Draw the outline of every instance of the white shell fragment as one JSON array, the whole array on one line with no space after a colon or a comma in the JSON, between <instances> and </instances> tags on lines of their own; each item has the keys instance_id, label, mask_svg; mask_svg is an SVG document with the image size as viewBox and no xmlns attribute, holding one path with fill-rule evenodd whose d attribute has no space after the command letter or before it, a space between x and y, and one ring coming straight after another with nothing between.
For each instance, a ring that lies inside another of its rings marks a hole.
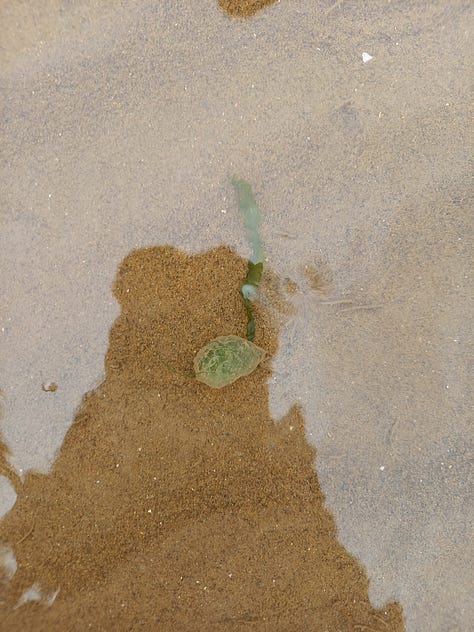
<instances>
[{"instance_id":1,"label":"white shell fragment","mask_svg":"<svg viewBox=\"0 0 474 632\"><path fill-rule=\"evenodd\" d=\"M366 52L363 52L362 55L362 60L365 64L373 59L373 56L372 56Z\"/></svg>"}]
</instances>

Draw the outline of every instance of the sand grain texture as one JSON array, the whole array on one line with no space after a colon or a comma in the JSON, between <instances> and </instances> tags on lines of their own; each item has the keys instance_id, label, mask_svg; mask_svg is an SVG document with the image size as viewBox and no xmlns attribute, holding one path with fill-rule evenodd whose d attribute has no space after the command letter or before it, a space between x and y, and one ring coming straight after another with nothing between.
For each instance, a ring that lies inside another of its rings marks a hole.
<instances>
[{"instance_id":1,"label":"sand grain texture","mask_svg":"<svg viewBox=\"0 0 474 632\"><path fill-rule=\"evenodd\" d=\"M235 18L244 18L253 16L261 9L274 3L277 0L218 0L219 7L228 15Z\"/></svg>"},{"instance_id":2,"label":"sand grain texture","mask_svg":"<svg viewBox=\"0 0 474 632\"><path fill-rule=\"evenodd\" d=\"M258 367L254 373L219 391L165 369L162 359L180 371L189 371L195 353L210 337L245 331L245 314L238 290L247 264L224 246L193 257L167 246L133 251L122 263L113 288L122 310L112 328L105 364L105 378L98 388L86 395L49 476L28 473L15 506L0 525L0 543L12 545L18 562L18 572L0 597L0 614L3 631L144 630L209 630L342 631L347 630L402 631L402 609L395 603L375 611L368 601L368 581L361 566L338 543L333 519L326 509L314 469L315 453L306 441L302 413L296 407L278 424L269 417L267 385L269 364ZM264 308L256 307L257 343L273 354L277 345L276 330ZM61 588L51 608L31 602L13 610L22 592L37 581L47 594Z\"/></svg>"}]
</instances>

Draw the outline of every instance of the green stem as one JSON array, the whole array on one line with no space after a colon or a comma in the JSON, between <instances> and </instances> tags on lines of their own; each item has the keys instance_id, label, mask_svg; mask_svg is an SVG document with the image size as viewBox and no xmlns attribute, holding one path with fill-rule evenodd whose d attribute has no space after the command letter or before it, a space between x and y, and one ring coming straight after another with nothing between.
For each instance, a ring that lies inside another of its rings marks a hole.
<instances>
[{"instance_id":1,"label":"green stem","mask_svg":"<svg viewBox=\"0 0 474 632\"><path fill-rule=\"evenodd\" d=\"M240 289L246 311L247 319L247 338L249 341L253 341L255 334L255 322L251 305L251 295L254 293L260 282L263 268L263 264L262 262L255 264L248 260L248 270L247 275Z\"/></svg>"}]
</instances>

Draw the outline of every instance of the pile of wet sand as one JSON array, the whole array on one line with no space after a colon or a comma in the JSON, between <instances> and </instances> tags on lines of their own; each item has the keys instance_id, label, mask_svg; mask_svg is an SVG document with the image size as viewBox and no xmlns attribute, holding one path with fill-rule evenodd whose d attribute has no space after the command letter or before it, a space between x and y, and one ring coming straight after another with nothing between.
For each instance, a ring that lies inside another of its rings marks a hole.
<instances>
[{"instance_id":1,"label":"pile of wet sand","mask_svg":"<svg viewBox=\"0 0 474 632\"><path fill-rule=\"evenodd\" d=\"M394 602L377 611L368 601L368 581L361 566L338 544L334 522L324 503L315 471L315 452L306 441L301 411L295 406L283 421L276 422L269 417L267 380L271 371L268 363L229 386L217 391L181 374L191 371L194 353L213 337L228 334L245 335L246 317L239 289L246 272L246 262L224 247L191 257L168 246L133 251L121 264L113 289L122 311L111 329L103 382L85 397L49 475L27 474L16 504L0 524L0 546L11 546L19 566L12 580L0 582L0 617L3 631L163 630L212 631L242 630L303 631L403 631L402 608ZM273 355L277 347L277 329L265 308L256 305L257 343ZM40 586L43 595L57 595L51 606L32 601L15 608L26 588Z\"/></svg>"}]
</instances>

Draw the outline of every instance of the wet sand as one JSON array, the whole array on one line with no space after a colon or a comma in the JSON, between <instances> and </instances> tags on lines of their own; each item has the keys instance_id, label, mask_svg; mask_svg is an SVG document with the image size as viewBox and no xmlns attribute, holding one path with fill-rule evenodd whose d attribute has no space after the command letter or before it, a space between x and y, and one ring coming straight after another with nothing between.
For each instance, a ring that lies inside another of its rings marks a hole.
<instances>
[{"instance_id":1,"label":"wet sand","mask_svg":"<svg viewBox=\"0 0 474 632\"><path fill-rule=\"evenodd\" d=\"M11 3L2 5L1 90L2 125L0 267L3 273L0 370L4 409L1 430L7 449L0 467L0 513L8 511L16 496L9 477L23 496L20 478L40 492L48 473L65 448L83 394L101 388L109 331L120 310L110 290L120 263L132 249L168 243L191 254L225 243L245 258L249 254L230 181L233 173L250 181L263 213L262 235L268 263L282 283L293 311L282 319L277 351L268 374L268 423L277 423L296 403L304 420L306 438L317 453L316 473L341 546L363 566L373 611L392 601L402 605L407 632L469 632L474 615L472 596L472 378L472 203L469 130L472 4L466 0L419 2L374 0L370 3L303 0L274 2L247 18L230 18L214 0L177 4L171 0L122 3L85 0L79 3ZM35 530L18 520L18 539L26 547ZM29 517L22 499L9 515ZM242 2L238 11L256 8L256 3Z\"/></svg>"},{"instance_id":2,"label":"wet sand","mask_svg":"<svg viewBox=\"0 0 474 632\"><path fill-rule=\"evenodd\" d=\"M218 391L180 374L190 372L195 352L215 335L245 334L246 317L239 291L247 263L224 247L192 257L168 247L131 252L121 266L113 289L122 311L111 330L103 383L85 397L49 475L27 474L15 506L0 525L0 544L12 546L18 567L10 585L5 578L0 613L3 630L47 631L82 630L226 630L403 631L401 606L391 603L376 611L368 601L368 580L360 564L339 545L333 520L325 505L314 469L315 453L306 440L302 412L295 406L283 420L275 423L268 414L268 365ZM277 330L261 306L256 311L256 342L272 356L277 350ZM25 590L35 584L41 592L41 601L15 608Z\"/></svg>"},{"instance_id":3,"label":"wet sand","mask_svg":"<svg viewBox=\"0 0 474 632\"><path fill-rule=\"evenodd\" d=\"M218 6L231 17L246 18L252 16L260 10L269 5L273 4L277 0L218 0Z\"/></svg>"}]
</instances>

